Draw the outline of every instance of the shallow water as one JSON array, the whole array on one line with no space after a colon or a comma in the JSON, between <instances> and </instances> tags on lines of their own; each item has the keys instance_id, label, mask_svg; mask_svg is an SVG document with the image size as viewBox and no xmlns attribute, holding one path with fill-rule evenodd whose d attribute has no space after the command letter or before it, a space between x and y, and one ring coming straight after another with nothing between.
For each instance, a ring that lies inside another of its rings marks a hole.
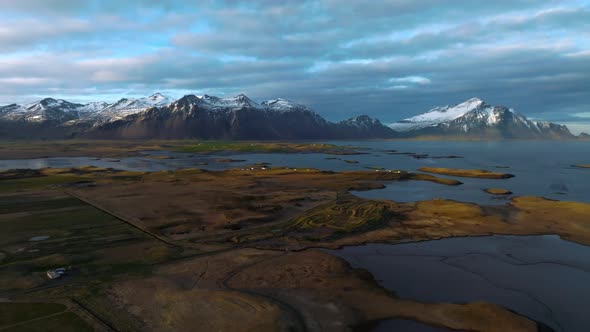
<instances>
[{"instance_id":1,"label":"shallow water","mask_svg":"<svg viewBox=\"0 0 590 332\"><path fill-rule=\"evenodd\" d=\"M31 242L45 241L46 240L50 238L50 236L34 236L36 237L32 237L28 240Z\"/></svg>"},{"instance_id":2,"label":"shallow water","mask_svg":"<svg viewBox=\"0 0 590 332\"><path fill-rule=\"evenodd\" d=\"M0 160L0 170L15 168L74 167L88 165L126 170L155 171L194 167L213 170L241 167L258 162L270 162L272 166L307 167L329 170L365 170L369 167L380 167L413 171L424 166L463 168L479 168L515 174L514 178L501 180L457 178L465 184L458 186L447 186L423 181L396 182L389 185L384 189L358 193L361 197L390 199L401 202L442 198L482 204L504 204L509 197L498 197L482 192L484 188L499 187L511 190L516 195L536 195L554 199L590 202L590 169L574 168L573 164L590 163L590 142L562 141L480 141L469 142L457 141L339 141L330 143L363 147L366 154L345 156L339 156L317 153L289 154L242 154L204 155L163 151L154 151L145 153L154 156L168 156L174 159L155 159L145 156L114 159L110 158L91 158L85 157ZM416 159L408 155L389 155L386 150L443 156L456 155L464 158L450 159L423 158ZM245 162L216 162L217 158L245 159ZM347 163L343 160L357 160L358 164Z\"/></svg>"},{"instance_id":3,"label":"shallow water","mask_svg":"<svg viewBox=\"0 0 590 332\"><path fill-rule=\"evenodd\" d=\"M554 199L590 202L590 169L573 168L572 164L590 164L590 142L557 141L437 142L423 141L339 141L330 143L342 145L346 144L366 148L366 154L345 156L322 154L239 154L205 155L159 151L148 152L145 156L113 159L84 157L11 160L0 160L0 170L17 168L74 167L88 165L126 170L149 171L169 170L192 167L214 170L243 167L254 163L267 162L275 166L332 170L366 170L368 166L414 171L423 166L462 168L479 168L515 174L515 178L498 180L459 178L464 184L459 186L448 186L422 181L392 182L385 189L354 193L362 197L389 199L402 202L443 198L482 204L505 204L510 197L497 197L484 193L482 189L494 187L509 189L516 195L535 195ZM432 302L467 302L483 300L500 304L543 323L558 331L590 331L590 252L590 248L562 240L555 236L516 237L511 235L472 238L455 238L433 241L395 245L377 244L346 248L332 252L350 261L353 265L367 269L385 286L403 297ZM437 328L402 320L383 321L376 327L377 331L401 330L406 331L442 331ZM456 155L464 158L450 159L424 158L418 159L402 154L390 154L386 150L443 156ZM218 158L243 159L247 161L229 163L217 162ZM173 159L153 159L148 156L169 156ZM357 164L347 163L343 160L357 160Z\"/></svg>"},{"instance_id":4,"label":"shallow water","mask_svg":"<svg viewBox=\"0 0 590 332\"><path fill-rule=\"evenodd\" d=\"M585 332L590 331L590 316L587 311L590 306L590 247L562 240L557 236L499 236L455 238L402 244L375 244L347 247L329 252L346 259L354 266L368 270L382 286L395 292L398 296L427 302L462 302L485 301L499 304L549 326L557 331Z\"/></svg>"}]
</instances>

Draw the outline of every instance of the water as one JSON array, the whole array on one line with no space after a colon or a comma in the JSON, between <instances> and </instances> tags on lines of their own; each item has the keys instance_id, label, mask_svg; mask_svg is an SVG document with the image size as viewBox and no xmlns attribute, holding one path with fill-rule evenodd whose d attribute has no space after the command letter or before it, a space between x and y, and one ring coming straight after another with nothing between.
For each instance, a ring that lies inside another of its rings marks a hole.
<instances>
[{"instance_id":1,"label":"water","mask_svg":"<svg viewBox=\"0 0 590 332\"><path fill-rule=\"evenodd\" d=\"M114 159L85 157L12 160L0 160L0 170L17 168L74 167L88 165L126 170L147 171L169 170L192 167L214 170L243 167L254 163L267 162L275 166L332 170L366 170L367 166L414 171L423 166L459 168L478 168L514 174L515 178L498 180L459 178L464 184L459 186L447 186L423 181L392 182L385 189L354 193L362 197L388 199L403 202L441 198L484 204L505 204L509 197L497 197L484 193L482 189L496 187L508 189L518 196L527 195L543 196L552 199L590 202L590 169L573 168L572 164L590 164L590 142L560 141L495 141L491 142L417 141L339 141L330 143L363 147L366 154L345 156L321 154L244 154L204 155L154 151L144 156ZM561 240L555 236L515 237L511 235L473 238L454 238L435 241L395 245L379 244L346 248L332 252L350 261L353 265L367 269L386 287L403 297L429 302L458 302L487 301L499 304L544 323L557 331L590 331L590 317L587 313L590 303L590 248ZM440 331L445 330L409 321L391 320L379 323L375 330ZM463 156L457 159L415 158L408 155L388 154L387 149L433 156ZM246 159L242 162L217 162L217 158ZM148 156L169 156L173 159L154 159ZM342 160L357 160L357 164L347 163Z\"/></svg>"},{"instance_id":2,"label":"water","mask_svg":"<svg viewBox=\"0 0 590 332\"><path fill-rule=\"evenodd\" d=\"M50 236L34 236L36 237L32 237L28 240L31 242L45 241L46 240L50 238Z\"/></svg>"},{"instance_id":3,"label":"water","mask_svg":"<svg viewBox=\"0 0 590 332\"><path fill-rule=\"evenodd\" d=\"M560 141L478 141L474 142L450 141L419 142L411 141L372 141L362 145L377 150L394 149L404 152L412 152L434 156L458 155L465 157L460 159L418 159L404 155L381 155L382 161L381 166L390 166L407 170L415 170L423 166L440 167L485 169L514 174L515 178L498 180L459 178L464 184L457 187L442 186L426 182L408 182L394 183L383 190L360 193L361 197L392 199L398 201L412 201L436 198L444 198L481 204L505 204L504 197L496 197L483 192L482 188L499 187L511 190L516 195L535 195L560 200L568 200L590 202L590 169L582 169L571 166L590 162L590 142ZM510 168L496 168L496 166L508 167Z\"/></svg>"},{"instance_id":4,"label":"water","mask_svg":"<svg viewBox=\"0 0 590 332\"><path fill-rule=\"evenodd\" d=\"M346 259L355 267L363 268L371 272L381 285L395 292L398 296L426 302L464 302L485 301L499 304L549 326L557 331L578 332L590 331L590 316L588 310L590 303L590 247L562 240L558 236L548 235L544 236L499 236L454 238L394 245L386 244L375 244L347 247L329 252Z\"/></svg>"},{"instance_id":5,"label":"water","mask_svg":"<svg viewBox=\"0 0 590 332\"><path fill-rule=\"evenodd\" d=\"M460 168L479 168L515 174L515 178L498 180L457 178L465 184L458 186L448 186L427 182L413 181L392 183L382 190L354 193L362 197L388 199L402 202L443 198L483 204L504 204L509 197L498 197L482 192L486 188L499 187L511 190L516 195L530 195L543 196L551 199L590 202L590 169L575 168L570 165L590 163L590 142L562 141L373 141L337 141L332 143L366 148L366 154L345 156L339 156L317 153L295 154L242 154L204 155L158 151L147 152L146 155L170 157L174 159L154 159L147 156L120 158L116 161L111 158L91 158L87 157L8 160L0 160L0 170L15 168L74 167L88 165L126 170L145 171L157 171L193 167L215 170L240 167L259 162L268 162L275 166L286 166L302 168L310 167L328 170L365 170L369 167L380 167L413 171L425 166ZM430 158L416 159L408 155L390 155L385 150L394 150L434 156L463 156L456 159L442 159ZM245 162L216 162L217 158L245 159ZM358 164L347 163L342 160L357 160Z\"/></svg>"}]
</instances>

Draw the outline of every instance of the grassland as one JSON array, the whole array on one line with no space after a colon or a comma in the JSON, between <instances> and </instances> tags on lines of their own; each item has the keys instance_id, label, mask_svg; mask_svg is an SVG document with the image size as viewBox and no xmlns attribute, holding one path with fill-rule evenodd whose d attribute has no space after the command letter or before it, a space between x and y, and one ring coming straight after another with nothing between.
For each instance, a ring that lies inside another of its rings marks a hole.
<instances>
[{"instance_id":1,"label":"grassland","mask_svg":"<svg viewBox=\"0 0 590 332\"><path fill-rule=\"evenodd\" d=\"M269 142L211 141L200 141L202 142L189 143L183 144L173 148L174 151L192 153L204 153L208 154L222 152L261 153L322 153L338 155L343 155L360 154L354 148L338 146L330 144L312 143L301 144L293 143Z\"/></svg>"},{"instance_id":2,"label":"grassland","mask_svg":"<svg viewBox=\"0 0 590 332\"><path fill-rule=\"evenodd\" d=\"M208 330L243 330L272 331L329 330L335 326L346 328L369 321L394 317L414 319L432 325L471 331L536 331L535 323L495 305L482 303L458 304L433 304L401 299L379 287L370 276L323 252L309 249L313 247L333 248L353 244L433 239L445 237L496 234L556 234L578 243L590 244L590 204L552 201L533 197L516 197L505 206L491 208L445 200L405 203L357 198L348 192L383 188L384 184L395 185L397 181L430 181L444 185L459 185L459 181L428 175L389 170L338 172L289 168L213 171L195 169L155 172L127 172L91 167L68 169L17 170L0 173L0 224L3 231L0 237L0 297L9 297L23 301L72 301L91 314L81 315L68 309L51 317L43 326L50 327L62 324L76 327L82 321L97 327L99 321L118 330L159 330L182 331L198 325ZM43 274L48 268L72 266L64 279L50 281ZM49 236L37 242L31 238ZM32 331L41 325L29 325Z\"/></svg>"},{"instance_id":3,"label":"grassland","mask_svg":"<svg viewBox=\"0 0 590 332\"><path fill-rule=\"evenodd\" d=\"M484 193L485 192L492 195L509 195L513 193L509 190L501 188L487 188L489 189L484 189Z\"/></svg>"},{"instance_id":4,"label":"grassland","mask_svg":"<svg viewBox=\"0 0 590 332\"><path fill-rule=\"evenodd\" d=\"M13 141L0 141L0 159L18 159L56 157L94 157L113 158L139 155L143 152L149 151L166 150L180 152L206 154L215 154L224 152L245 153L323 153L337 155L350 155L362 153L353 147L339 146L330 144L312 143L262 142L253 142L203 141L189 140L167 141L120 141L98 140L81 140Z\"/></svg>"},{"instance_id":5,"label":"grassland","mask_svg":"<svg viewBox=\"0 0 590 332\"><path fill-rule=\"evenodd\" d=\"M506 173L502 173L494 172L486 170L474 169L460 169L444 168L426 167L422 167L418 170L425 172L439 174L454 176L463 177L481 178L492 179L504 179L514 177L514 175Z\"/></svg>"},{"instance_id":6,"label":"grassland","mask_svg":"<svg viewBox=\"0 0 590 332\"><path fill-rule=\"evenodd\" d=\"M70 311L66 305L59 303L20 303L0 303L0 330L13 332L54 331L64 331L71 332L78 331L82 332L87 331L94 331L94 328L76 314Z\"/></svg>"},{"instance_id":7,"label":"grassland","mask_svg":"<svg viewBox=\"0 0 590 332\"><path fill-rule=\"evenodd\" d=\"M33 192L0 193L0 224L2 228L0 247L4 257L0 265L0 295L12 294L21 290L47 286L53 284L45 277L45 271L53 268L73 266L70 273L78 278L107 279L118 273L142 273L149 269L150 264L175 254L174 249L156 240L135 228L110 215L61 192L52 190L42 190ZM34 237L39 237L43 240L36 241ZM47 183L39 177L40 183Z\"/></svg>"}]
</instances>

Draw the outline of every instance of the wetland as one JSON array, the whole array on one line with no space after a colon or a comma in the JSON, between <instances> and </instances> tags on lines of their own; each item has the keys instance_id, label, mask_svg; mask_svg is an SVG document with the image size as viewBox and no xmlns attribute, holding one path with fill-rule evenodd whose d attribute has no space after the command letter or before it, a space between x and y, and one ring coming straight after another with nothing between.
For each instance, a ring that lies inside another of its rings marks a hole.
<instances>
[{"instance_id":1,"label":"wetland","mask_svg":"<svg viewBox=\"0 0 590 332\"><path fill-rule=\"evenodd\" d=\"M543 149L555 149L556 159L526 165L527 155L517 154L512 143L375 141L355 142L264 143L248 142L74 142L54 142L56 153L52 153L50 142L3 143L0 164L0 221L3 233L0 239L0 297L9 300L4 304L23 317L0 328L50 319L71 319L95 330L183 330L198 323L210 330L306 331L398 328L419 331L458 330L481 331L584 331L588 323L577 308L584 308L590 269L587 250L590 243L590 196L584 170L570 165L587 163L588 144L547 142ZM24 307L33 303L53 303L60 312L26 314ZM68 266L66 277L48 281L46 270ZM492 196L483 190L505 188L514 194ZM513 177L497 171L496 165L505 165ZM542 153L529 147L529 153Z\"/></svg>"}]
</instances>

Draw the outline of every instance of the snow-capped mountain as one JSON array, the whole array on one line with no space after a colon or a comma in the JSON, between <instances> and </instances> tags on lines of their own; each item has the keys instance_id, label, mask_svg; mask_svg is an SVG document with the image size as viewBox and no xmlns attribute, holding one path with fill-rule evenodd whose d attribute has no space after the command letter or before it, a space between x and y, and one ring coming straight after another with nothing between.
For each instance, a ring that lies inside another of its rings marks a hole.
<instances>
[{"instance_id":1,"label":"snow-capped mountain","mask_svg":"<svg viewBox=\"0 0 590 332\"><path fill-rule=\"evenodd\" d=\"M377 119L371 117L367 115L362 115L338 122L338 124L341 130L345 130L349 132L356 132L359 137L372 138L381 138L394 137L396 133L392 133L392 130L383 124Z\"/></svg>"},{"instance_id":2,"label":"snow-capped mountain","mask_svg":"<svg viewBox=\"0 0 590 332\"><path fill-rule=\"evenodd\" d=\"M213 96L205 95L200 98L200 101L205 105L212 109L223 109L228 110L244 108L260 108L260 105L249 98L245 94L240 94L236 96L229 98L221 98Z\"/></svg>"},{"instance_id":3,"label":"snow-capped mountain","mask_svg":"<svg viewBox=\"0 0 590 332\"><path fill-rule=\"evenodd\" d=\"M191 138L220 139L309 139L332 138L363 138L376 137L375 132L368 130L367 123L372 126L381 125L380 137L393 137L395 132L373 120L360 117L341 123L329 122L306 106L283 99L278 99L257 103L242 94L231 98L222 98L206 95L199 97L192 95L187 95L167 106L150 108L143 112L133 114L122 119L97 126L87 133L88 137L107 138L163 138L168 139Z\"/></svg>"},{"instance_id":4,"label":"snow-capped mountain","mask_svg":"<svg viewBox=\"0 0 590 332\"><path fill-rule=\"evenodd\" d=\"M5 106L0 106L0 120L32 122L41 123L49 122L62 124L73 125L84 123L96 124L120 119L128 115L140 112L152 107L166 106L174 100L157 93L148 97L140 98L124 98L112 104L100 101L84 104L74 103L60 99L47 98L34 102L22 105L13 104Z\"/></svg>"},{"instance_id":5,"label":"snow-capped mountain","mask_svg":"<svg viewBox=\"0 0 590 332\"><path fill-rule=\"evenodd\" d=\"M47 121L60 123L79 118L79 114L83 109L85 105L73 103L60 99L46 98L35 102L23 105L12 104L0 108L0 119L16 121L39 122L43 122Z\"/></svg>"},{"instance_id":6,"label":"snow-capped mountain","mask_svg":"<svg viewBox=\"0 0 590 332\"><path fill-rule=\"evenodd\" d=\"M503 106L492 106L477 98L473 98L453 106L437 107L425 113L390 124L389 127L407 136L461 136L487 138L568 138L573 136L565 126L547 122L534 121L527 119L524 115Z\"/></svg>"},{"instance_id":7,"label":"snow-capped mountain","mask_svg":"<svg viewBox=\"0 0 590 332\"><path fill-rule=\"evenodd\" d=\"M437 137L506 138L573 138L567 127L548 122L530 120L520 113L502 106L491 106L477 97L453 106L437 107L425 113L385 126L378 120L365 115L334 123L328 121L305 105L280 98L258 103L242 94L227 98L206 95L202 96L188 95L176 101L157 93L145 98L123 98L112 104L104 102L94 102L86 104L73 103L60 99L46 98L29 104L0 106L0 137L68 137L77 136L101 138L194 138L217 139L329 139L352 138L383 138L429 136Z\"/></svg>"},{"instance_id":8,"label":"snow-capped mountain","mask_svg":"<svg viewBox=\"0 0 590 332\"><path fill-rule=\"evenodd\" d=\"M101 111L110 105L111 104L109 104L105 102L90 102L79 109L79 111L87 113L95 113Z\"/></svg>"},{"instance_id":9,"label":"snow-capped mountain","mask_svg":"<svg viewBox=\"0 0 590 332\"><path fill-rule=\"evenodd\" d=\"M129 115L143 111L151 107L159 107L168 105L174 100L159 93L156 93L148 97L140 98L123 98L112 104L105 107L96 113L97 120L101 123L121 119Z\"/></svg>"},{"instance_id":10,"label":"snow-capped mountain","mask_svg":"<svg viewBox=\"0 0 590 332\"><path fill-rule=\"evenodd\" d=\"M449 106L437 107L425 113L390 124L390 127L401 132L414 130L438 125L438 124L454 120L462 116L471 111L479 109L488 109L492 107L486 104L480 98L473 98L451 107Z\"/></svg>"},{"instance_id":11,"label":"snow-capped mountain","mask_svg":"<svg viewBox=\"0 0 590 332\"><path fill-rule=\"evenodd\" d=\"M290 101L282 98L277 98L279 99L275 99L262 102L261 105L269 109L274 111L285 112L296 110L310 110L307 106Z\"/></svg>"}]
</instances>

